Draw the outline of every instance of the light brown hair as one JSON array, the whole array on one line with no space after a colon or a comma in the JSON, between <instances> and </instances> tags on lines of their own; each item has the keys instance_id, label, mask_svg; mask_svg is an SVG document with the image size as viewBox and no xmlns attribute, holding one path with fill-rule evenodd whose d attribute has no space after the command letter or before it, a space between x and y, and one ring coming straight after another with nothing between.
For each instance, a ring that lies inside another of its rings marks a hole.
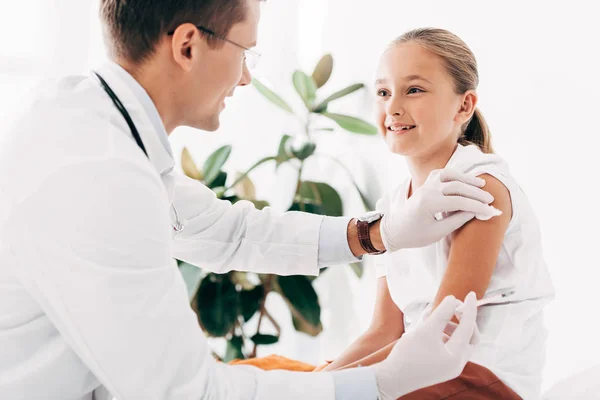
<instances>
[{"instance_id":1,"label":"light brown hair","mask_svg":"<svg viewBox=\"0 0 600 400\"><path fill-rule=\"evenodd\" d=\"M455 90L457 94L462 94L469 90L476 90L479 83L479 76L476 58L470 49L458 36L444 29L428 28L419 28L405 33L394 41L391 45L413 42L417 43L430 52L440 57L443 61L447 71L455 83ZM489 128L480 110L476 108L470 121L463 127L463 131L459 139L459 143L464 145L475 144L485 153L493 153Z\"/></svg>"}]
</instances>

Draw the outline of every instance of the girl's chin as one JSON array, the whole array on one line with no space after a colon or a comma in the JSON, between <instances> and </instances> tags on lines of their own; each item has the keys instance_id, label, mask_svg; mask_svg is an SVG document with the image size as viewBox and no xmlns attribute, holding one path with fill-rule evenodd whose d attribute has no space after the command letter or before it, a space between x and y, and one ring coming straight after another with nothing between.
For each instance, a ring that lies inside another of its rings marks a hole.
<instances>
[{"instance_id":1,"label":"girl's chin","mask_svg":"<svg viewBox=\"0 0 600 400\"><path fill-rule=\"evenodd\" d=\"M389 140L388 138L387 143L388 148L392 153L403 156L407 156L411 154L416 150L414 144L404 143L398 140Z\"/></svg>"}]
</instances>

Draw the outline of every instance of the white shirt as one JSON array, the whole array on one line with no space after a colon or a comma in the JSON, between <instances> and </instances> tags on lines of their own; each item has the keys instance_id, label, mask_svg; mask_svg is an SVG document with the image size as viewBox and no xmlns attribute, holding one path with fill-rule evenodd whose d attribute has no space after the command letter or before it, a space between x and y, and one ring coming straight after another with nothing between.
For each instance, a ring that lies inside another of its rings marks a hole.
<instances>
[{"instance_id":1,"label":"white shirt","mask_svg":"<svg viewBox=\"0 0 600 400\"><path fill-rule=\"evenodd\" d=\"M446 166L475 175L490 174L503 183L510 192L513 214L505 235L492 277L485 297L515 289L515 295L507 299L508 304L479 307L477 322L481 335L481 340L471 361L484 366L493 372L506 384L526 400L539 398L542 368L544 364L546 331L543 322L543 308L553 297L554 291L547 268L543 258L539 223L527 198L511 175L507 164L497 155L484 154L475 146L459 146ZM422 249L404 249L384 256L378 270L378 276L386 276L391 297L404 314L405 326L409 331L412 323L418 321L424 311L434 300L447 267L450 247L450 236ZM410 180L392 193L406 199ZM385 213L391 200L387 197L378 202L378 208Z\"/></svg>"},{"instance_id":2,"label":"white shirt","mask_svg":"<svg viewBox=\"0 0 600 400\"><path fill-rule=\"evenodd\" d=\"M334 399L334 375L258 371L254 368L226 366L215 362L188 302L186 287L173 258L181 259L215 272L226 272L233 269L268 273L317 275L319 263L343 263L353 259L345 239L347 219L296 213L277 215L270 210L258 211L248 202L230 203L216 199L212 191L196 181L173 172L174 160L159 116L148 95L121 67L111 63L98 70L125 105L140 133L151 160L137 147L128 125L94 77L71 77L44 85L0 147L0 399L40 399L87 400L111 394L120 400L141 399ZM360 385L375 397L374 375L366 368ZM185 229L177 234L172 230L175 216L170 203L174 204ZM337 375L336 382L348 382L348 375Z\"/></svg>"}]
</instances>

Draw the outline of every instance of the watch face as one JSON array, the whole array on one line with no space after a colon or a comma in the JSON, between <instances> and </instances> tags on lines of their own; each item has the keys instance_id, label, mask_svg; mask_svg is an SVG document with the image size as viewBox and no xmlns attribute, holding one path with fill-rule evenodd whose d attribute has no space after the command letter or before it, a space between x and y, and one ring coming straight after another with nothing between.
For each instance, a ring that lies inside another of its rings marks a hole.
<instances>
[{"instance_id":1,"label":"watch face","mask_svg":"<svg viewBox=\"0 0 600 400\"><path fill-rule=\"evenodd\" d=\"M382 217L382 215L381 213L376 211L372 211L358 218L359 221L364 221L368 223L371 223L376 221Z\"/></svg>"}]
</instances>

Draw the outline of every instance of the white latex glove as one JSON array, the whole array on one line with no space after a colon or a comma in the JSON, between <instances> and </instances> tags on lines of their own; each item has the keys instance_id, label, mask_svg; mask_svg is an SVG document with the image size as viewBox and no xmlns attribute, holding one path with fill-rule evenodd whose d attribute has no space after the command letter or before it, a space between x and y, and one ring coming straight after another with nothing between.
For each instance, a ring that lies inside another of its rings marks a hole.
<instances>
[{"instance_id":1,"label":"white latex glove","mask_svg":"<svg viewBox=\"0 0 600 400\"><path fill-rule=\"evenodd\" d=\"M480 189L486 184L484 180L452 169L436 170L431 173L423 186L414 192L410 199L404 203L404 193L394 197L398 203L391 203L382 220L380 227L381 238L386 249L393 252L403 248L409 248L422 247L438 241L454 231L476 216L480 219L489 219L502 213L489 205L494 199L492 195ZM435 216L440 213L447 216L439 221Z\"/></svg>"},{"instance_id":2,"label":"white latex glove","mask_svg":"<svg viewBox=\"0 0 600 400\"><path fill-rule=\"evenodd\" d=\"M458 326L450 321L455 316L456 308L464 303L449 295L444 300L432 314L418 322L415 328L404 334L396 344L386 360L374 366L380 399L385 400L394 400L411 392L456 378L461 374L472 353L474 345L478 342L479 336L476 327L476 317L477 313L476 298L475 293L470 293L466 298Z\"/></svg>"}]
</instances>

